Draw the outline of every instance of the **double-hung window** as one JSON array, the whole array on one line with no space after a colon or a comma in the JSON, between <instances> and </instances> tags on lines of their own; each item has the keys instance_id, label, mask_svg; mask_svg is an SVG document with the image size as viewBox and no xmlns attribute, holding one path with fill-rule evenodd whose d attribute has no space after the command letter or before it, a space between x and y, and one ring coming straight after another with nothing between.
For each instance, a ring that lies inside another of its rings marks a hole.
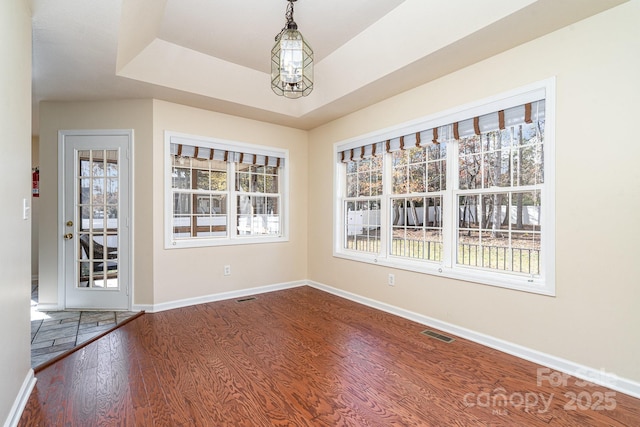
<instances>
[{"instance_id":1,"label":"double-hung window","mask_svg":"<svg viewBox=\"0 0 640 427\"><path fill-rule=\"evenodd\" d=\"M334 255L351 259L475 282L554 295L554 262L553 115L553 81L546 81L521 90L414 122L335 145L336 165Z\"/></svg>"},{"instance_id":2,"label":"double-hung window","mask_svg":"<svg viewBox=\"0 0 640 427\"><path fill-rule=\"evenodd\" d=\"M288 153L284 150L235 142L223 141L165 132L165 247L170 248L272 242L287 240L287 179L286 161Z\"/></svg>"}]
</instances>

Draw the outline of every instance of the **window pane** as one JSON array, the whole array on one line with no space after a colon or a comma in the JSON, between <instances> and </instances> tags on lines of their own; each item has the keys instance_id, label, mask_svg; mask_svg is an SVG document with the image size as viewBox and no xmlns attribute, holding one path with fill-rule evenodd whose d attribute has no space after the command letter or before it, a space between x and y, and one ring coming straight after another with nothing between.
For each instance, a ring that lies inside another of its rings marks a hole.
<instances>
[{"instance_id":1,"label":"window pane","mask_svg":"<svg viewBox=\"0 0 640 427\"><path fill-rule=\"evenodd\" d=\"M272 166L268 166L266 167L265 168L265 173L268 174L273 175L277 175L278 173L278 167Z\"/></svg>"},{"instance_id":2,"label":"window pane","mask_svg":"<svg viewBox=\"0 0 640 427\"><path fill-rule=\"evenodd\" d=\"M237 165L236 182L236 190L241 192L264 193L278 193L278 170L277 168L254 165L249 166L245 165Z\"/></svg>"},{"instance_id":3,"label":"window pane","mask_svg":"<svg viewBox=\"0 0 640 427\"><path fill-rule=\"evenodd\" d=\"M407 150L409 157L410 164L411 163L424 163L426 160L426 153L425 148L420 148L417 147Z\"/></svg>"},{"instance_id":4,"label":"window pane","mask_svg":"<svg viewBox=\"0 0 640 427\"><path fill-rule=\"evenodd\" d=\"M380 198L375 200L357 201L347 201L345 204L345 235L346 237L344 247L352 250L368 252L378 252L380 248L380 212L379 208L380 204Z\"/></svg>"},{"instance_id":5,"label":"window pane","mask_svg":"<svg viewBox=\"0 0 640 427\"><path fill-rule=\"evenodd\" d=\"M540 273L540 233L524 233L514 232L512 238L512 271L536 275Z\"/></svg>"},{"instance_id":6,"label":"window pane","mask_svg":"<svg viewBox=\"0 0 640 427\"><path fill-rule=\"evenodd\" d=\"M265 178L263 174L259 174L261 175L253 175L252 178L252 190L253 192L257 192L264 193L265 191Z\"/></svg>"},{"instance_id":7,"label":"window pane","mask_svg":"<svg viewBox=\"0 0 640 427\"><path fill-rule=\"evenodd\" d=\"M442 260L441 196L440 197L394 198L391 205L392 212L390 216L391 220L392 236L389 245L389 253L393 256L435 261Z\"/></svg>"},{"instance_id":8,"label":"window pane","mask_svg":"<svg viewBox=\"0 0 640 427\"><path fill-rule=\"evenodd\" d=\"M195 170L196 176L196 189L203 190L209 190L210 188L210 172L207 170Z\"/></svg>"},{"instance_id":9,"label":"window pane","mask_svg":"<svg viewBox=\"0 0 640 427\"><path fill-rule=\"evenodd\" d=\"M196 231L197 237L225 237L227 234L227 198L223 195L213 195L209 196L197 196L198 208L198 213Z\"/></svg>"},{"instance_id":10,"label":"window pane","mask_svg":"<svg viewBox=\"0 0 640 427\"><path fill-rule=\"evenodd\" d=\"M543 183L543 148L542 144L535 144L537 145L521 146L514 149L514 167L515 171L514 176L514 185L534 185Z\"/></svg>"},{"instance_id":11,"label":"window pane","mask_svg":"<svg viewBox=\"0 0 640 427\"><path fill-rule=\"evenodd\" d=\"M459 139L459 155L468 155L477 154L481 152L481 139L479 135L473 135L468 137Z\"/></svg>"},{"instance_id":12,"label":"window pane","mask_svg":"<svg viewBox=\"0 0 640 427\"><path fill-rule=\"evenodd\" d=\"M510 179L510 150L498 150L500 151L489 152L484 155L484 183L483 188L497 187L511 186Z\"/></svg>"},{"instance_id":13,"label":"window pane","mask_svg":"<svg viewBox=\"0 0 640 427\"><path fill-rule=\"evenodd\" d=\"M484 229L491 230L495 233L501 229L509 229L509 216L506 215L509 202L509 195L506 193L494 193L496 194L482 195L482 226Z\"/></svg>"},{"instance_id":14,"label":"window pane","mask_svg":"<svg viewBox=\"0 0 640 427\"><path fill-rule=\"evenodd\" d=\"M251 184L250 186L251 175L248 173L244 173L238 172L240 173L236 173L236 191L240 191L247 192L251 191Z\"/></svg>"},{"instance_id":15,"label":"window pane","mask_svg":"<svg viewBox=\"0 0 640 427\"><path fill-rule=\"evenodd\" d=\"M540 210L541 206L540 199L540 191L532 191L530 192L518 192L512 193L510 212L512 219L512 228L516 230L521 230L540 231Z\"/></svg>"},{"instance_id":16,"label":"window pane","mask_svg":"<svg viewBox=\"0 0 640 427\"><path fill-rule=\"evenodd\" d=\"M540 234L539 225L540 191L511 192L466 196L459 197L459 224L457 264L535 275L540 273L539 259L540 255Z\"/></svg>"},{"instance_id":17,"label":"window pane","mask_svg":"<svg viewBox=\"0 0 640 427\"><path fill-rule=\"evenodd\" d=\"M373 157L373 158L361 160L356 162L350 162L346 163L345 193L347 197L366 197L374 195L378 195L382 193L382 159L379 157Z\"/></svg>"},{"instance_id":18,"label":"window pane","mask_svg":"<svg viewBox=\"0 0 640 427\"><path fill-rule=\"evenodd\" d=\"M191 189L191 173L190 169L182 168L173 168L172 177L172 188L179 189Z\"/></svg>"},{"instance_id":19,"label":"window pane","mask_svg":"<svg viewBox=\"0 0 640 427\"><path fill-rule=\"evenodd\" d=\"M349 197L356 197L358 193L358 175L355 173L349 173L351 174L347 174L346 181L346 196Z\"/></svg>"},{"instance_id":20,"label":"window pane","mask_svg":"<svg viewBox=\"0 0 640 427\"><path fill-rule=\"evenodd\" d=\"M266 197L266 208L265 213L271 215L278 215L279 213L279 202L280 198L278 197Z\"/></svg>"},{"instance_id":21,"label":"window pane","mask_svg":"<svg viewBox=\"0 0 640 427\"><path fill-rule=\"evenodd\" d=\"M185 215L175 215L173 221L173 232L174 238L183 238L191 236L191 216Z\"/></svg>"},{"instance_id":22,"label":"window pane","mask_svg":"<svg viewBox=\"0 0 640 427\"><path fill-rule=\"evenodd\" d=\"M425 171L426 163L421 163L419 164L414 164L409 166L408 189L409 193L419 193L426 192L426 169Z\"/></svg>"},{"instance_id":23,"label":"window pane","mask_svg":"<svg viewBox=\"0 0 640 427\"><path fill-rule=\"evenodd\" d=\"M380 173L373 173L371 179L371 188L370 195L373 196L379 196L383 194L383 189L382 174Z\"/></svg>"},{"instance_id":24,"label":"window pane","mask_svg":"<svg viewBox=\"0 0 640 427\"><path fill-rule=\"evenodd\" d=\"M393 181L392 185L394 186L392 190L393 194L404 194L408 193L408 183L407 170L406 166L399 166L393 169L393 173L392 177Z\"/></svg>"},{"instance_id":25,"label":"window pane","mask_svg":"<svg viewBox=\"0 0 640 427\"><path fill-rule=\"evenodd\" d=\"M443 223L442 212L442 197L439 196L435 197L430 197L425 199L426 206L424 214L425 216L425 225L428 227L441 228Z\"/></svg>"},{"instance_id":26,"label":"window pane","mask_svg":"<svg viewBox=\"0 0 640 427\"><path fill-rule=\"evenodd\" d=\"M394 151L391 155L392 161L392 192L395 194L406 194L408 191L408 160L404 150Z\"/></svg>"},{"instance_id":27,"label":"window pane","mask_svg":"<svg viewBox=\"0 0 640 427\"><path fill-rule=\"evenodd\" d=\"M237 198L238 212L237 216L238 230L238 235L278 235L280 232L280 226L279 205L280 201L278 196L274 197L239 195Z\"/></svg>"},{"instance_id":28,"label":"window pane","mask_svg":"<svg viewBox=\"0 0 640 427\"><path fill-rule=\"evenodd\" d=\"M462 155L459 159L459 189L473 189L480 188L481 184L481 160L482 158L480 154L472 154L468 155Z\"/></svg>"},{"instance_id":29,"label":"window pane","mask_svg":"<svg viewBox=\"0 0 640 427\"><path fill-rule=\"evenodd\" d=\"M270 174L265 176L265 192L270 193L278 193L278 177L279 176Z\"/></svg>"},{"instance_id":30,"label":"window pane","mask_svg":"<svg viewBox=\"0 0 640 427\"><path fill-rule=\"evenodd\" d=\"M210 174L210 182L211 190L218 191L227 191L227 171L212 171Z\"/></svg>"},{"instance_id":31,"label":"window pane","mask_svg":"<svg viewBox=\"0 0 640 427\"><path fill-rule=\"evenodd\" d=\"M369 180L371 176L370 171L365 171L367 172L362 172L357 175L358 183L358 187L357 196L370 196L370 190L371 186Z\"/></svg>"},{"instance_id":32,"label":"window pane","mask_svg":"<svg viewBox=\"0 0 640 427\"><path fill-rule=\"evenodd\" d=\"M190 194L174 194L174 214L191 214L191 198Z\"/></svg>"},{"instance_id":33,"label":"window pane","mask_svg":"<svg viewBox=\"0 0 640 427\"><path fill-rule=\"evenodd\" d=\"M428 182L427 191L430 192L444 191L446 188L446 164L444 160L428 163Z\"/></svg>"}]
</instances>

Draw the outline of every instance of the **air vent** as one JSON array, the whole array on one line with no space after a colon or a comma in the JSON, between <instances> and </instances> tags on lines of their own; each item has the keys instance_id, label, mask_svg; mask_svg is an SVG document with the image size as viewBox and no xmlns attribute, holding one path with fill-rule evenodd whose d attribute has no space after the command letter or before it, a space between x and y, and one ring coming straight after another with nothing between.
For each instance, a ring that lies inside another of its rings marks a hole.
<instances>
[{"instance_id":1,"label":"air vent","mask_svg":"<svg viewBox=\"0 0 640 427\"><path fill-rule=\"evenodd\" d=\"M254 300L257 298L255 297L249 297L245 298L236 300L236 302L240 303Z\"/></svg>"},{"instance_id":2,"label":"air vent","mask_svg":"<svg viewBox=\"0 0 640 427\"><path fill-rule=\"evenodd\" d=\"M438 333L431 330L425 330L421 332L423 334L431 337L437 339L446 343L450 343L454 341L454 338L449 337Z\"/></svg>"}]
</instances>

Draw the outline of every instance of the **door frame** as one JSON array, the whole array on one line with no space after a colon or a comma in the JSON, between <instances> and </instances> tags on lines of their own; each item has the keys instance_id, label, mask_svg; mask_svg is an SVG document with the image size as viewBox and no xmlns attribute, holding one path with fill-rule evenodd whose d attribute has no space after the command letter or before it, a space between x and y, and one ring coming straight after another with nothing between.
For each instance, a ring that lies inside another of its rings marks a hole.
<instances>
[{"instance_id":1,"label":"door frame","mask_svg":"<svg viewBox=\"0 0 640 427\"><path fill-rule=\"evenodd\" d=\"M129 229L127 243L129 247L129 267L124 278L127 282L127 298L128 310L131 310L133 302L134 284L133 280L134 262L134 238L134 203L134 156L134 129L74 129L72 130L58 130L58 157L57 196L58 208L57 215L58 219L57 236L58 290L58 307L62 310L66 309L66 286L65 282L66 270L64 242L63 236L65 232L64 218L65 208L65 159L66 149L65 140L66 136L128 136L128 144L122 159L127 166L129 171L128 200L130 213L125 222Z\"/></svg>"}]
</instances>

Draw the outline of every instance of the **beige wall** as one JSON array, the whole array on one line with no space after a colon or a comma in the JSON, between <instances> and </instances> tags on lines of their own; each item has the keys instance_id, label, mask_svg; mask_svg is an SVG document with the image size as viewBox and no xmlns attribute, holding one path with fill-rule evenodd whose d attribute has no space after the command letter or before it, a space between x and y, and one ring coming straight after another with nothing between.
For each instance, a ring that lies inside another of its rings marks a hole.
<instances>
[{"instance_id":1,"label":"beige wall","mask_svg":"<svg viewBox=\"0 0 640 427\"><path fill-rule=\"evenodd\" d=\"M0 167L4 178L0 183L2 242L0 246L0 326L0 340L2 347L0 354L0 424L5 424L18 393L30 370L29 325L30 290L30 247L31 219L23 220L23 200L31 201L31 13L25 0L5 0L0 3L0 60L2 67L0 74L0 128L3 134L0 144Z\"/></svg>"},{"instance_id":2,"label":"beige wall","mask_svg":"<svg viewBox=\"0 0 640 427\"><path fill-rule=\"evenodd\" d=\"M152 150L152 100L125 100L120 101L88 102L41 102L40 107L40 150L41 182L39 238L39 302L46 304L58 304L58 262L57 258L58 238L58 225L60 220L57 216L58 208L58 131L76 129L134 129L134 261L134 303L141 304L151 303L153 299L153 280L152 257L153 240L152 225L152 194L149 183L152 170L150 159Z\"/></svg>"},{"instance_id":3,"label":"beige wall","mask_svg":"<svg viewBox=\"0 0 640 427\"><path fill-rule=\"evenodd\" d=\"M304 280L307 276L307 168L307 132L161 101L154 101L153 206L155 214L153 218L154 236L154 303L160 303L293 281ZM288 149L290 169L290 242L201 248L164 249L164 225L163 221L164 201L164 174L163 147L165 130L195 135ZM232 275L223 277L223 265L231 265Z\"/></svg>"},{"instance_id":4,"label":"beige wall","mask_svg":"<svg viewBox=\"0 0 640 427\"><path fill-rule=\"evenodd\" d=\"M309 149L309 223L315 225L309 228L309 278L316 281L575 362L640 382L640 310L639 263L636 259L640 232L634 221L640 213L639 169L640 149L633 126L638 120L640 88L640 1L635 0L621 6L352 114L310 132ZM386 278L391 269L332 257L332 147L333 143L504 92L557 75L556 181L557 297L550 297L397 270L395 287L386 286Z\"/></svg>"}]
</instances>

